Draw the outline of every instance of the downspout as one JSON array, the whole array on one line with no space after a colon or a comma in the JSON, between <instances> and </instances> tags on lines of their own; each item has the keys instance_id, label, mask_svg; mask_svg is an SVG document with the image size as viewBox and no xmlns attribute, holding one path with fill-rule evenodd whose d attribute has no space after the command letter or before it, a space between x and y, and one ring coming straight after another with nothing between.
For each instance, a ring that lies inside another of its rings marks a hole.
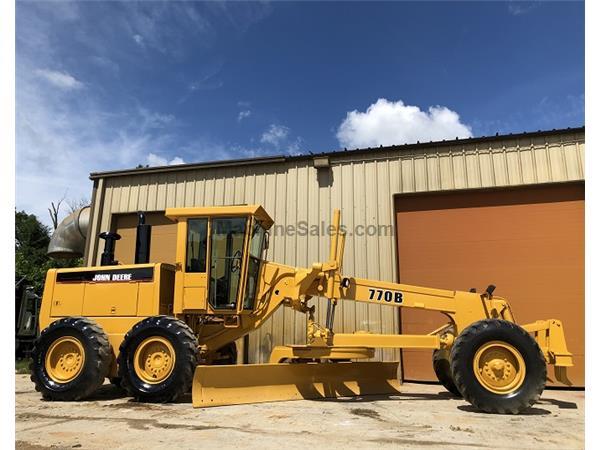
<instances>
[{"instance_id":1,"label":"downspout","mask_svg":"<svg viewBox=\"0 0 600 450\"><path fill-rule=\"evenodd\" d=\"M47 254L52 257L58 259L65 259L78 258L83 256L85 252L85 245L89 226L90 212L90 207L86 206L75 211L62 220L52 235L48 248Z\"/></svg>"}]
</instances>

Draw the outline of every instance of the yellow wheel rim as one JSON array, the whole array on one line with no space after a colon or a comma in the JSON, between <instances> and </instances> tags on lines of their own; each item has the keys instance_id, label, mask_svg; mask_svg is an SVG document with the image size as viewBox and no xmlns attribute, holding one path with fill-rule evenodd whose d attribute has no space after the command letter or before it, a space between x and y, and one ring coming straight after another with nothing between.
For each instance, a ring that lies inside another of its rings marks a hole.
<instances>
[{"instance_id":1,"label":"yellow wheel rim","mask_svg":"<svg viewBox=\"0 0 600 450\"><path fill-rule=\"evenodd\" d=\"M157 384L167 379L173 371L175 364L175 351L168 339L158 336L154 336L146 339L140 344L136 350L134 357L134 369L137 376L145 382L152 384Z\"/></svg>"},{"instance_id":2,"label":"yellow wheel rim","mask_svg":"<svg viewBox=\"0 0 600 450\"><path fill-rule=\"evenodd\" d=\"M54 382L61 383L66 383L71 381L77 377L81 372L85 362L85 352L82 343L77 338L70 336L65 336L54 341L47 351L45 361L45 368L48 375Z\"/></svg>"},{"instance_id":3,"label":"yellow wheel rim","mask_svg":"<svg viewBox=\"0 0 600 450\"><path fill-rule=\"evenodd\" d=\"M473 367L476 378L482 386L491 392L504 395L514 392L523 384L526 372L525 362L520 352L514 347L507 343L499 341L492 341L479 348L475 355L473 363Z\"/></svg>"}]
</instances>

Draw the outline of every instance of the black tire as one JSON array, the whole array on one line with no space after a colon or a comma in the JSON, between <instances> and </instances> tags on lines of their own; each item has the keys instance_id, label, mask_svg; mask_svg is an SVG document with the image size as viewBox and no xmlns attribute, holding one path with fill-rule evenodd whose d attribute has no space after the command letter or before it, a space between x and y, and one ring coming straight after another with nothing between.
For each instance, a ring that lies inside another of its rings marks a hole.
<instances>
[{"instance_id":1,"label":"black tire","mask_svg":"<svg viewBox=\"0 0 600 450\"><path fill-rule=\"evenodd\" d=\"M197 340L192 331L184 322L169 316L154 316L143 320L135 325L126 335L120 347L120 353L118 359L118 375L121 380L121 385L130 396L134 397L137 401L161 403L173 401L190 390L193 378L194 370L198 363L198 347ZM175 362L172 370L168 377L158 383L150 383L140 378L136 372L134 364L135 351L144 340L154 336L164 338L169 341L175 353Z\"/></svg>"},{"instance_id":2,"label":"black tire","mask_svg":"<svg viewBox=\"0 0 600 450\"><path fill-rule=\"evenodd\" d=\"M109 377L109 380L111 384L115 386L120 388L121 386L122 379L119 377Z\"/></svg>"},{"instance_id":3,"label":"black tire","mask_svg":"<svg viewBox=\"0 0 600 450\"><path fill-rule=\"evenodd\" d=\"M32 354L32 361L30 365L31 377L36 389L46 400L69 401L80 400L89 396L101 386L109 372L112 354L108 338L99 325L89 319L81 317L69 317L55 321L42 331L39 337L35 342ZM80 342L83 348L84 363L76 377L66 382L58 382L49 375L46 366L46 357L49 349L57 340L66 337L73 337Z\"/></svg>"},{"instance_id":4,"label":"black tire","mask_svg":"<svg viewBox=\"0 0 600 450\"><path fill-rule=\"evenodd\" d=\"M478 409L488 413L509 414L518 414L530 407L538 400L545 387L547 371L544 357L537 343L529 333L519 326L511 322L495 319L487 319L476 322L464 330L458 337L453 346L450 357L452 374L456 385L463 397ZM495 393L483 386L477 379L473 365L476 353L482 346L492 341L499 341L510 345L519 352L524 361L525 369L524 379L516 389L505 394Z\"/></svg>"},{"instance_id":5,"label":"black tire","mask_svg":"<svg viewBox=\"0 0 600 450\"><path fill-rule=\"evenodd\" d=\"M448 350L444 349L437 349L433 351L432 358L433 368L436 375L441 384L452 394L458 397L462 397L460 392L455 384L452 376L449 357L450 357Z\"/></svg>"}]
</instances>

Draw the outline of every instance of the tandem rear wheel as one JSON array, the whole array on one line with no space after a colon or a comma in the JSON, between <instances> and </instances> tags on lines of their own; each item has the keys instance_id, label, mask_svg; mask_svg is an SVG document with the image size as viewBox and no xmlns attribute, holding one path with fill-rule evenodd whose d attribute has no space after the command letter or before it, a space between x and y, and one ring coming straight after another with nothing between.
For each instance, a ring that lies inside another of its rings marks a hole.
<instances>
[{"instance_id":1,"label":"tandem rear wheel","mask_svg":"<svg viewBox=\"0 0 600 450\"><path fill-rule=\"evenodd\" d=\"M46 400L69 401L80 400L89 396L101 386L109 372L111 360L111 349L106 335L99 325L89 319L81 317L69 317L55 321L42 331L36 341L32 352L31 377L36 389Z\"/></svg>"},{"instance_id":2,"label":"tandem rear wheel","mask_svg":"<svg viewBox=\"0 0 600 450\"><path fill-rule=\"evenodd\" d=\"M198 347L197 340L192 331L184 322L169 316L154 316L143 320L134 326L126 335L120 347L118 361L118 376L124 389L138 401L163 403L173 401L190 390L195 368L198 363Z\"/></svg>"},{"instance_id":3,"label":"tandem rear wheel","mask_svg":"<svg viewBox=\"0 0 600 450\"><path fill-rule=\"evenodd\" d=\"M547 372L545 358L537 343L527 331L512 322L495 319L486 319L474 323L463 330L454 343L450 355L452 379L457 389L463 397L478 409L488 413L517 414L532 406L539 398L545 387Z\"/></svg>"},{"instance_id":4,"label":"tandem rear wheel","mask_svg":"<svg viewBox=\"0 0 600 450\"><path fill-rule=\"evenodd\" d=\"M436 376L441 384L454 396L461 397L461 394L454 382L451 371L450 356L450 352L446 349L437 349L433 351L432 358L433 368Z\"/></svg>"}]
</instances>

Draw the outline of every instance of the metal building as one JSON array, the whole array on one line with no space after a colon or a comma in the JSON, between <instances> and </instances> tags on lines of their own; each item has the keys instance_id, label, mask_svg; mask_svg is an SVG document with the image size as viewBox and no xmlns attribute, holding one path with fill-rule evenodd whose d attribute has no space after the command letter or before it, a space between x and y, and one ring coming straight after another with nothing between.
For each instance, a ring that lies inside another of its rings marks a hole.
<instances>
[{"instance_id":1,"label":"metal building","mask_svg":"<svg viewBox=\"0 0 600 450\"><path fill-rule=\"evenodd\" d=\"M86 265L98 264L102 250L97 237L101 231L116 230L124 237L117 244L116 259L124 263L132 263L137 210L148 211L147 220L153 227L151 261L174 261L175 226L162 216L165 207L261 203L279 226L272 233L268 259L286 264L304 266L327 259L328 235L315 229L329 224L334 207L342 209L342 221L348 231L343 271L349 275L453 289L485 288L489 283L497 285L496 293L509 299L519 322L527 322L535 318L554 317L564 320L570 350L575 354L575 367L570 376L577 386L584 383L584 128L571 129L333 152L317 155L283 156L93 173L93 191L89 230L85 251ZM336 314L335 331L350 332L361 329L381 333L422 332L445 319L439 314L414 310L398 313L398 309L343 301ZM305 342L305 317L282 307L267 324L248 338L247 362L265 362L273 345ZM403 351L403 378L411 380L434 380L429 352ZM376 357L388 360L400 358L394 351L379 351ZM319 319L324 320L325 302L320 300Z\"/></svg>"}]
</instances>

